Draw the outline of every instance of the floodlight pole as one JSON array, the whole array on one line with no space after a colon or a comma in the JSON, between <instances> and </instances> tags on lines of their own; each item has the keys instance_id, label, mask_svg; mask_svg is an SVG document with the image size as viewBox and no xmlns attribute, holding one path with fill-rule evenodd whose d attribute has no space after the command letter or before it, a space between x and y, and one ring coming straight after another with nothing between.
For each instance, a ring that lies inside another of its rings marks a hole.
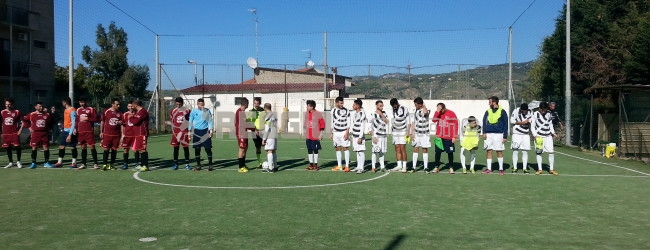
<instances>
[{"instance_id":1,"label":"floodlight pole","mask_svg":"<svg viewBox=\"0 0 650 250\"><path fill-rule=\"evenodd\" d=\"M68 68L69 72L68 71L69 83L68 81L69 87L69 97L71 100L71 106L74 102L74 78L73 80L74 74L74 67L73 44L73 0L69 0L69 37L68 35L69 43L69 64Z\"/></svg>"},{"instance_id":2,"label":"floodlight pole","mask_svg":"<svg viewBox=\"0 0 650 250\"><path fill-rule=\"evenodd\" d=\"M565 101L566 99L565 108L565 144L570 147L571 143L571 112L571 59L570 36L570 0L567 0L566 7L566 35L565 45L566 49L565 54Z\"/></svg>"},{"instance_id":3,"label":"floodlight pole","mask_svg":"<svg viewBox=\"0 0 650 250\"><path fill-rule=\"evenodd\" d=\"M193 64L194 66L194 81L195 85L193 86L197 86L198 85L197 70L197 61L193 60L188 60L189 65L190 64Z\"/></svg>"},{"instance_id":4,"label":"floodlight pole","mask_svg":"<svg viewBox=\"0 0 650 250\"><path fill-rule=\"evenodd\" d=\"M328 98L327 83L328 66L327 57L327 33L325 30L324 35L324 86L323 84L324 90L324 98ZM323 110L325 110L327 101L328 100L324 99L324 103Z\"/></svg>"}]
</instances>

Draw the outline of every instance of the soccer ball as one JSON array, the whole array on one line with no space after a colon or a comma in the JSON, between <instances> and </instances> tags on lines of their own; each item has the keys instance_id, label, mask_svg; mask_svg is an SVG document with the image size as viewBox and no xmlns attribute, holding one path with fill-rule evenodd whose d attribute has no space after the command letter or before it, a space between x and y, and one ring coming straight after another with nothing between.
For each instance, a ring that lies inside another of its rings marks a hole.
<instances>
[{"instance_id":1,"label":"soccer ball","mask_svg":"<svg viewBox=\"0 0 650 250\"><path fill-rule=\"evenodd\" d=\"M262 163L262 169L266 170L270 168L269 167L268 161L267 163L266 161Z\"/></svg>"}]
</instances>

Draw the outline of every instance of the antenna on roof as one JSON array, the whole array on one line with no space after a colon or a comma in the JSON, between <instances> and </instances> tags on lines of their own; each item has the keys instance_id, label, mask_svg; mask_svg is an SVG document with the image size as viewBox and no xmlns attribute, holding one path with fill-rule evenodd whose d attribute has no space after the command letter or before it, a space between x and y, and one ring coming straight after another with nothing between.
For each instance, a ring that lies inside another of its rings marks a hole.
<instances>
[{"instance_id":1,"label":"antenna on roof","mask_svg":"<svg viewBox=\"0 0 650 250\"><path fill-rule=\"evenodd\" d=\"M304 49L300 50L303 52L307 52L307 55L306 60L307 58L306 66L309 68L313 68L314 63L311 60L312 56L312 52L311 49ZM310 63L310 61L311 62L311 66Z\"/></svg>"}]
</instances>

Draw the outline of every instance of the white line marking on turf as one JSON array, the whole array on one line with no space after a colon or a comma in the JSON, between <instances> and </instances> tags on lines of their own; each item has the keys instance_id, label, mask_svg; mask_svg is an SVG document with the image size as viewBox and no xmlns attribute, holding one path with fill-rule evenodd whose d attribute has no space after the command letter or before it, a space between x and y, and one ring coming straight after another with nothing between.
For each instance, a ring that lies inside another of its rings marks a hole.
<instances>
[{"instance_id":1,"label":"white line marking on turf","mask_svg":"<svg viewBox=\"0 0 650 250\"><path fill-rule=\"evenodd\" d=\"M223 189L245 189L249 190L268 189L287 189L302 188L325 187L352 184L367 182L379 179L386 176L391 172L387 172L382 175L373 178L355 181L338 183L324 184L310 185L292 186L258 187L245 187L223 186L202 186L186 185L174 184L162 183L145 180L139 177L139 172L135 172L133 175L134 178L139 181L151 184L159 185L176 187L195 188Z\"/></svg>"},{"instance_id":2,"label":"white line marking on turf","mask_svg":"<svg viewBox=\"0 0 650 250\"><path fill-rule=\"evenodd\" d=\"M642 174L646 176L650 176L650 174L643 172L639 171L624 167L619 166L609 163L601 162L593 160L580 157L564 153L558 152L556 152L556 153L567 156L582 160L600 164L614 167L618 168L623 169L637 173Z\"/></svg>"},{"instance_id":3,"label":"white line marking on turf","mask_svg":"<svg viewBox=\"0 0 650 250\"><path fill-rule=\"evenodd\" d=\"M630 175L579 175L567 174L562 176L582 177L617 177L634 178L650 178L650 176L646 176Z\"/></svg>"}]
</instances>

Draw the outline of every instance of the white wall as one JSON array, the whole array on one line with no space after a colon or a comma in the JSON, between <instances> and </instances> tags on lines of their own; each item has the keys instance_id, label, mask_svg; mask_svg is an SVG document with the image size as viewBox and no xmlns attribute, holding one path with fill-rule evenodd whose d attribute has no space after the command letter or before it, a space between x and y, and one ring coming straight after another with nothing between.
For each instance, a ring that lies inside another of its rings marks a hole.
<instances>
[{"instance_id":1,"label":"white wall","mask_svg":"<svg viewBox=\"0 0 650 250\"><path fill-rule=\"evenodd\" d=\"M289 119L288 130L289 133L297 133L301 132L303 115L306 110L305 105L305 101L309 99L316 101L316 109L322 112L325 117L327 126L326 131L330 131L330 113L327 111L323 112L324 103L333 103L333 101L328 102L324 101L322 92L300 92L298 93L288 93L288 100ZM234 104L235 97L242 97L241 93L217 94L216 100L218 104L215 108L210 97L213 94L206 93L205 96L206 107L215 111L215 123L218 131L225 133L229 131L234 131L234 112L239 106ZM434 112L437 104L441 102L445 104L448 109L455 112L459 120L463 120L471 115L476 117L481 125L483 115L488 108L488 102L486 98L485 100L424 100L426 107ZM242 95L248 98L250 102L249 109L252 108L253 97L262 97L262 103L270 103L278 115L282 114L285 104L284 93L276 93L258 94L246 93ZM368 112L374 112L376 99L362 99L364 109ZM390 106L389 99L383 99L384 107L388 117L392 119L392 109ZM400 104L407 107L412 112L415 108L413 100L399 100ZM344 106L350 110L352 107L353 99L344 99ZM504 100L500 103L502 108L510 115L508 102ZM190 103L195 103L195 100L201 97L201 95L186 95L187 99L194 100ZM435 127L432 123L431 131L435 134Z\"/></svg>"}]
</instances>

